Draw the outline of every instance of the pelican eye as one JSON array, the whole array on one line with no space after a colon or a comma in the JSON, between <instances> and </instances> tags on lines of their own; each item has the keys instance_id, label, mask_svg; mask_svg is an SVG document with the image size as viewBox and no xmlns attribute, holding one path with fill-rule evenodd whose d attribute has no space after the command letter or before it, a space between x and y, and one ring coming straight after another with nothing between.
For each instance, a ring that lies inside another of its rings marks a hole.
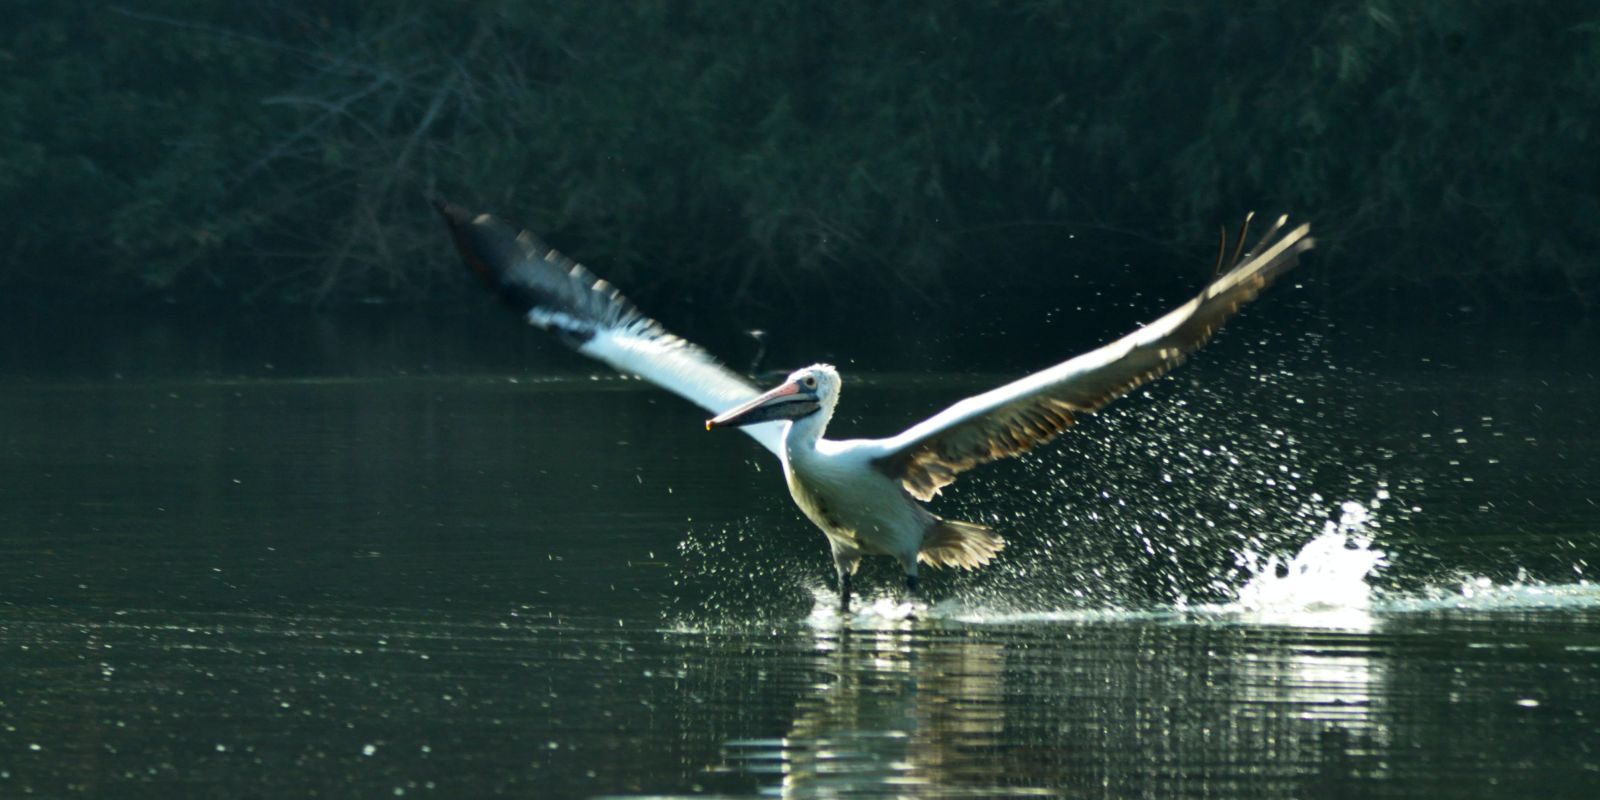
<instances>
[{"instance_id":1,"label":"pelican eye","mask_svg":"<svg viewBox=\"0 0 1600 800\"><path fill-rule=\"evenodd\" d=\"M806 387L812 389L816 388L817 382L816 378L813 376L806 376L802 382Z\"/></svg>"}]
</instances>

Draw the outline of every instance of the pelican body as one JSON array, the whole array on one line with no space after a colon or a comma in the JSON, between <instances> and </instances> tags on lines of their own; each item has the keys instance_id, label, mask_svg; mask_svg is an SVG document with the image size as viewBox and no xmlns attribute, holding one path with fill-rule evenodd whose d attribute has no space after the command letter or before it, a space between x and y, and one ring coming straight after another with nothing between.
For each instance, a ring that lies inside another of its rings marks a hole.
<instances>
[{"instance_id":1,"label":"pelican body","mask_svg":"<svg viewBox=\"0 0 1600 800\"><path fill-rule=\"evenodd\" d=\"M705 428L738 427L780 459L790 494L803 514L825 534L831 549L842 609L849 609L853 577L864 555L890 556L900 562L909 590L916 591L919 564L975 570L994 559L1006 542L984 525L943 519L923 506L960 473L982 463L1020 454L1059 435L1077 419L1173 368L1314 245L1306 223L1289 230L1281 217L1247 254L1243 248L1249 217L1230 258L1224 235L1214 279L1200 294L1155 321L1097 349L953 405L894 436L881 439L829 440L824 435L839 399L842 381L835 367L819 363L796 371L765 393L696 346L666 331L608 284L527 232L521 233L494 218L436 200L466 265L511 307L579 352L651 381L715 414Z\"/></svg>"},{"instance_id":2,"label":"pelican body","mask_svg":"<svg viewBox=\"0 0 1600 800\"><path fill-rule=\"evenodd\" d=\"M851 580L863 555L887 555L900 561L909 589L916 590L919 563L974 569L987 563L1004 547L1004 540L983 525L945 520L927 510L886 467L896 452L888 440L830 440L822 437L838 401L841 379L834 366L818 364L795 371L779 386L706 422L707 429L760 423L779 419L790 420L778 453L791 496L804 515L824 533L832 551L842 607L849 608Z\"/></svg>"}]
</instances>

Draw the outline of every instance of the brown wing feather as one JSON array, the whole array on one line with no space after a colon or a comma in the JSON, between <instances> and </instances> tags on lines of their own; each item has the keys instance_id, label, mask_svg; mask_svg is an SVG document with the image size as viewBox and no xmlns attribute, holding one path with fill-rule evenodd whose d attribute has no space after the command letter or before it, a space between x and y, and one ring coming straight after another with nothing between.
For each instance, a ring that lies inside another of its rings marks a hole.
<instances>
[{"instance_id":1,"label":"brown wing feather","mask_svg":"<svg viewBox=\"0 0 1600 800\"><path fill-rule=\"evenodd\" d=\"M1212 334L1270 283L1297 263L1299 255L1315 245L1306 223L1279 237L1286 221L1284 217L1268 231L1242 263L1236 263L1198 295L1156 321L1094 351L986 393L962 401L884 443L889 453L873 463L882 471L901 480L906 490L919 499L928 500L960 473L978 464L1017 455L1052 439L1074 423L1078 414L1093 412L1144 383L1162 375L1208 341Z\"/></svg>"}]
</instances>

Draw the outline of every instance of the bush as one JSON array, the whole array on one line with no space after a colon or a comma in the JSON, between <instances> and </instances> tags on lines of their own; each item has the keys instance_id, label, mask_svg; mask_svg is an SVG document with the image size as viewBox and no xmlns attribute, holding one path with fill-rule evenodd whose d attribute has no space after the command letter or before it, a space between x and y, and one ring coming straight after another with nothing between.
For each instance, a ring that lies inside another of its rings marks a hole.
<instances>
[{"instance_id":1,"label":"bush","mask_svg":"<svg viewBox=\"0 0 1600 800\"><path fill-rule=\"evenodd\" d=\"M106 299L220 294L229 300L317 303L435 299L468 290L423 197L435 191L535 227L640 297L693 287L709 300L778 303L886 287L936 295L945 287L982 281L1020 286L1088 281L1138 283L1199 275L1216 227L1251 209L1288 209L1313 222L1339 277L1325 291L1364 294L1403 284L1452 298L1493 295L1587 307L1600 283L1594 263L1600 229L1594 108L1600 107L1600 23L1588 5L1384 2L1196 4L1031 0L876 6L857 2L397 3L251 4L170 1L109 10L96 3L27 2L0 43L0 187L7 268L0 286Z\"/></svg>"}]
</instances>

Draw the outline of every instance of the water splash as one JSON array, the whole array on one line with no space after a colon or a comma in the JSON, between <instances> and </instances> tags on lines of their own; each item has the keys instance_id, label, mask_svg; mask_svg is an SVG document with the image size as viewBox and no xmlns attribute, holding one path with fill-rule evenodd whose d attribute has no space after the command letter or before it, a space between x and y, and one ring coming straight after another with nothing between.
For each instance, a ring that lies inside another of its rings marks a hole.
<instances>
[{"instance_id":1,"label":"water splash","mask_svg":"<svg viewBox=\"0 0 1600 800\"><path fill-rule=\"evenodd\" d=\"M838 616L836 595L820 586L813 589L814 607L807 621L812 627L902 627L916 621L979 624L1073 623L1138 619L1178 621L1247 621L1252 623L1343 629L1370 629L1374 594L1371 580L1388 562L1385 552L1372 546L1377 523L1372 514L1389 495L1382 489L1366 504L1352 500L1340 504L1338 520L1325 520L1322 531L1304 544L1293 555L1261 554L1244 547L1234 559L1244 572L1243 583L1222 593L1232 598L1224 602L1191 605L1180 600L1172 604L1133 608L1105 606L1039 608L993 607L976 598L957 598L930 605L910 602L893 595L863 598L849 618Z\"/></svg>"},{"instance_id":2,"label":"water splash","mask_svg":"<svg viewBox=\"0 0 1600 800\"><path fill-rule=\"evenodd\" d=\"M1251 576L1239 589L1233 602L1220 606L1220 610L1241 612L1265 619L1294 623L1301 615L1349 612L1365 613L1371 607L1373 590L1369 579L1388 563L1385 552L1374 548L1368 531L1371 515L1367 506L1355 501L1345 501L1341 506L1340 520L1326 522L1323 532L1305 544L1296 554L1285 560L1274 554L1263 557L1247 549L1238 554L1237 562Z\"/></svg>"},{"instance_id":3,"label":"water splash","mask_svg":"<svg viewBox=\"0 0 1600 800\"><path fill-rule=\"evenodd\" d=\"M891 594L861 596L847 615L839 614L837 594L830 588L818 585L810 587L814 602L812 610L806 621L810 627L820 629L848 628L859 629L906 628L918 619L931 619L940 617L927 603Z\"/></svg>"},{"instance_id":4,"label":"water splash","mask_svg":"<svg viewBox=\"0 0 1600 800\"><path fill-rule=\"evenodd\" d=\"M1389 564L1388 554L1373 542L1379 525L1374 513L1391 497L1382 487L1368 503L1346 500L1338 506L1338 518L1324 521L1322 529L1292 553L1262 553L1250 547L1241 548L1234 560L1244 575L1225 601L1192 605L1184 602L1132 608L1103 605L1045 608L994 607L975 597L959 597L931 604L908 602L894 594L862 598L848 618L837 614L837 598L829 588L813 587L814 608L806 623L816 628L901 629L920 625L953 623L976 625L1046 624L1144 621L1175 624L1248 624L1360 631L1373 630L1382 618L1398 614L1460 611L1489 613L1600 607L1600 584L1584 581L1571 584L1547 584L1521 577L1499 584L1486 577L1464 577L1403 592L1379 592L1373 582Z\"/></svg>"},{"instance_id":5,"label":"water splash","mask_svg":"<svg viewBox=\"0 0 1600 800\"><path fill-rule=\"evenodd\" d=\"M1583 579L1573 583L1551 583L1529 580L1524 577L1505 583L1498 583L1485 576L1462 578L1452 585L1423 587L1420 591L1384 598L1374 606L1383 613L1408 613L1450 611L1486 612L1567 610L1586 610L1600 608L1600 585Z\"/></svg>"}]
</instances>

